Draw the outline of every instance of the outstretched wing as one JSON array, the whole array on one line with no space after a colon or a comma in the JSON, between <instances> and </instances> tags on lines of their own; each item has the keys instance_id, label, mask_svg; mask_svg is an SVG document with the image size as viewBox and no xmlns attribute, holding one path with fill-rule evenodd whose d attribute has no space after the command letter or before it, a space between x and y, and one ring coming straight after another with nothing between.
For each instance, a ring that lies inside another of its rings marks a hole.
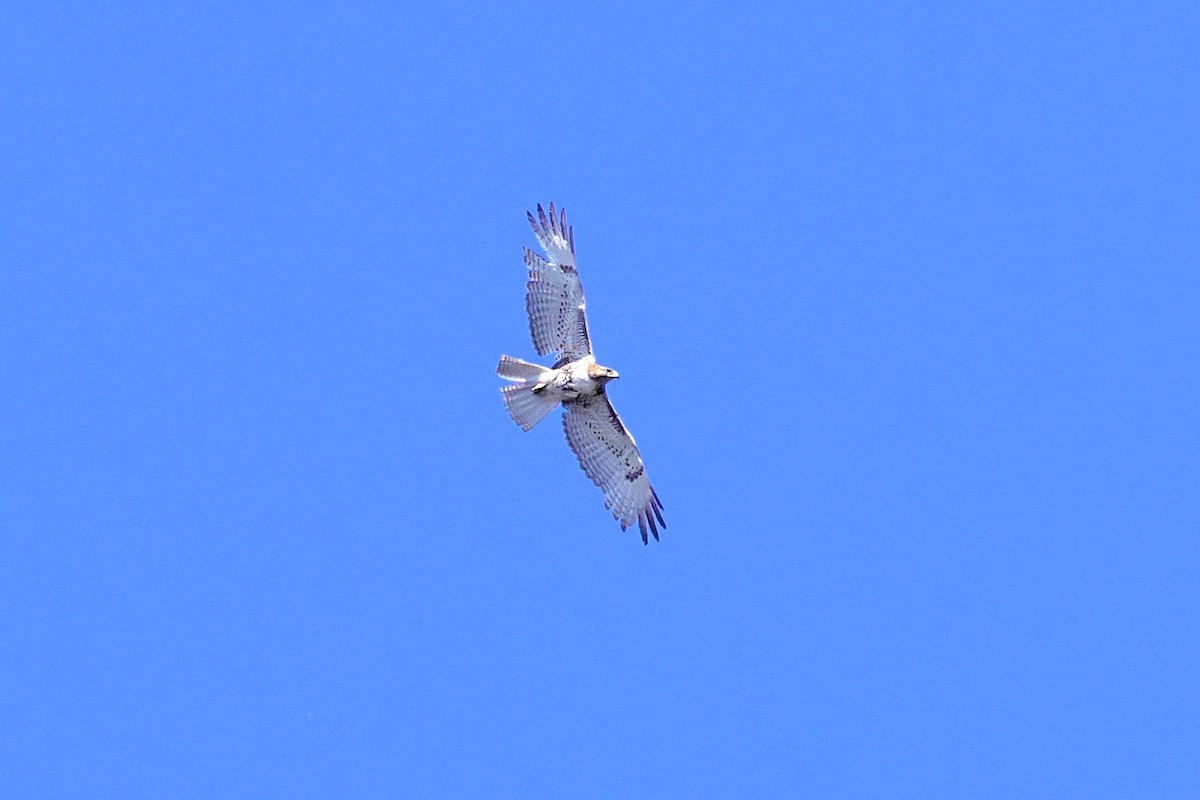
<instances>
[{"instance_id":1,"label":"outstretched wing","mask_svg":"<svg viewBox=\"0 0 1200 800\"><path fill-rule=\"evenodd\" d=\"M647 478L640 453L632 436L625 427L604 393L593 396L583 396L566 404L567 412L563 417L564 430L569 444L577 456L583 470L605 494L605 503L624 530L636 521L644 542L648 542L648 532L659 538L658 527L667 528L661 512L663 507Z\"/></svg>"},{"instance_id":2,"label":"outstretched wing","mask_svg":"<svg viewBox=\"0 0 1200 800\"><path fill-rule=\"evenodd\" d=\"M592 353L588 334L583 291L575 264L573 229L567 226L565 209L556 216L555 205L550 203L548 218L541 205L537 205L538 219L526 212L533 230L546 254L544 258L525 248L525 263L529 271L526 304L533 344L540 355L556 354L560 363L572 361Z\"/></svg>"}]
</instances>

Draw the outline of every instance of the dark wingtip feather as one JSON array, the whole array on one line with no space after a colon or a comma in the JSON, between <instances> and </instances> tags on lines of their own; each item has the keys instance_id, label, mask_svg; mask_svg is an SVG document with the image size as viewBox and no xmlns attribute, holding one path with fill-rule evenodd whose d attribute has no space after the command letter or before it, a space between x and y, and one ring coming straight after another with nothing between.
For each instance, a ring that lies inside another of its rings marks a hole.
<instances>
[{"instance_id":1,"label":"dark wingtip feather","mask_svg":"<svg viewBox=\"0 0 1200 800\"><path fill-rule=\"evenodd\" d=\"M570 251L573 255L575 252L575 246L573 234L573 227L568 229L568 236Z\"/></svg>"},{"instance_id":2,"label":"dark wingtip feather","mask_svg":"<svg viewBox=\"0 0 1200 800\"><path fill-rule=\"evenodd\" d=\"M651 508L653 511L655 517L657 517L659 523L664 530L668 527L667 526L660 510L660 504L651 503Z\"/></svg>"},{"instance_id":3,"label":"dark wingtip feather","mask_svg":"<svg viewBox=\"0 0 1200 800\"><path fill-rule=\"evenodd\" d=\"M536 208L537 208L538 217L540 221L542 230L546 231L548 228L545 211L540 203L538 203Z\"/></svg>"},{"instance_id":4,"label":"dark wingtip feather","mask_svg":"<svg viewBox=\"0 0 1200 800\"><path fill-rule=\"evenodd\" d=\"M638 520L639 528L644 545L648 543L648 536L646 523L644 515L639 515Z\"/></svg>"},{"instance_id":5,"label":"dark wingtip feather","mask_svg":"<svg viewBox=\"0 0 1200 800\"><path fill-rule=\"evenodd\" d=\"M550 223L550 229L552 233L558 233L557 224L555 204L550 201L548 212Z\"/></svg>"},{"instance_id":6,"label":"dark wingtip feather","mask_svg":"<svg viewBox=\"0 0 1200 800\"><path fill-rule=\"evenodd\" d=\"M656 541L659 541L659 534L655 522L655 517L648 512L644 511L643 513L647 520L650 529Z\"/></svg>"}]
</instances>

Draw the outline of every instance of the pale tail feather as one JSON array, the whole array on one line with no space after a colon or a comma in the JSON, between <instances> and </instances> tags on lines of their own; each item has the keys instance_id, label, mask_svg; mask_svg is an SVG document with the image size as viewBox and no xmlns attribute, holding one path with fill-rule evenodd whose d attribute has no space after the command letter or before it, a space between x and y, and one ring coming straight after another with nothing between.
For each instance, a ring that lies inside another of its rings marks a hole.
<instances>
[{"instance_id":1,"label":"pale tail feather","mask_svg":"<svg viewBox=\"0 0 1200 800\"><path fill-rule=\"evenodd\" d=\"M536 384L530 381L506 386L501 389L502 396L510 417L525 431L529 431L560 404L557 400L534 392L533 388Z\"/></svg>"},{"instance_id":2,"label":"pale tail feather","mask_svg":"<svg viewBox=\"0 0 1200 800\"><path fill-rule=\"evenodd\" d=\"M505 380L514 381L531 381L537 379L545 372L550 370L546 367L503 354L497 367L497 375Z\"/></svg>"}]
</instances>

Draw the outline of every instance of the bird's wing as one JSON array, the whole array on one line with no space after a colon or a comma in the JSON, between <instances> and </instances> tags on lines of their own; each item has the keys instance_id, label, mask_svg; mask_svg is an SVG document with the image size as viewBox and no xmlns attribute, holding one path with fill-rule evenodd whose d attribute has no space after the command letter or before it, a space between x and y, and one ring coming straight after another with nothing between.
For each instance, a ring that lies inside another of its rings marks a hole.
<instances>
[{"instance_id":1,"label":"bird's wing","mask_svg":"<svg viewBox=\"0 0 1200 800\"><path fill-rule=\"evenodd\" d=\"M548 217L541 205L537 206L538 218L527 212L532 228L547 257L542 257L525 248L525 261L529 275L527 286L526 309L529 316L531 337L539 355L556 354L560 364L576 360L592 352L587 326L584 296L575 263L573 229L567 226L565 209L556 216L555 205L550 203Z\"/></svg>"},{"instance_id":2,"label":"bird's wing","mask_svg":"<svg viewBox=\"0 0 1200 800\"><path fill-rule=\"evenodd\" d=\"M564 430L569 444L577 456L583 470L605 494L605 503L624 529L637 521L644 542L648 542L648 532L659 538L658 527L667 528L661 512L663 507L646 475L640 453L632 436L625 427L605 394L582 396L567 404L567 412L563 417Z\"/></svg>"}]
</instances>

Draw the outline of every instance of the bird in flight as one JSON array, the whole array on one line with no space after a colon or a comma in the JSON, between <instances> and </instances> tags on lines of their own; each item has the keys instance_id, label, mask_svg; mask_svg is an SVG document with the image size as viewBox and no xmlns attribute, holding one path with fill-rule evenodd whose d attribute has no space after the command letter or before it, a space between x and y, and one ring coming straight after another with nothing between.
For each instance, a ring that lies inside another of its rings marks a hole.
<instances>
[{"instance_id":1,"label":"bird in flight","mask_svg":"<svg viewBox=\"0 0 1200 800\"><path fill-rule=\"evenodd\" d=\"M605 503L624 530L636 521L645 544L650 534L658 541L660 527L665 529L661 503L647 477L639 449L606 395L606 384L619 376L616 370L597 364L590 341L583 292L576 266L573 228L567 226L565 209L558 213L550 202L548 215L538 203L536 216L526 213L546 258L524 248L524 259L528 272L526 303L533 343L540 356L555 355L554 367L546 367L502 354L496 374L511 383L500 390L510 417L527 432L560 404L564 407L563 424L568 444L575 453L584 472L605 494Z\"/></svg>"}]
</instances>

